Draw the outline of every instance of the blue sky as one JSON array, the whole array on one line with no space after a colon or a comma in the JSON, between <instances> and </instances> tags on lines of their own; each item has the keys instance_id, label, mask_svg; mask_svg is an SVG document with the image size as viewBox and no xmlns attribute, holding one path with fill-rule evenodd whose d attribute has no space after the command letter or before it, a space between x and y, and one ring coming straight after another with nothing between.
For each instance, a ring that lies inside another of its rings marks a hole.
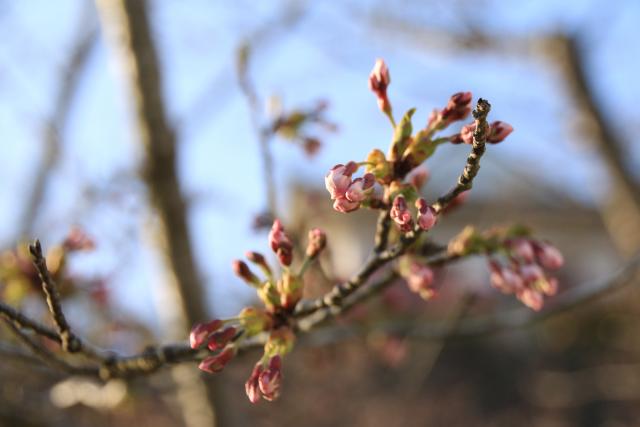
<instances>
[{"instance_id":1,"label":"blue sky","mask_svg":"<svg viewBox=\"0 0 640 427\"><path fill-rule=\"evenodd\" d=\"M640 152L631 144L640 127L635 107L640 91L636 78L640 71L639 21L640 5L637 1L499 1L469 2L475 10L468 14L453 10L452 2L402 1L391 11L380 9L386 3L357 0L346 2L306 2L302 19L294 27L274 33L256 43L251 74L262 97L275 93L282 98L285 107L310 106L317 98L330 100L329 116L340 126L340 133L327 137L321 154L310 161L286 142L273 145L281 206L286 207L286 191L292 183L304 183L321 188L325 171L336 163L363 158L373 147L387 147L390 130L367 88L367 77L376 57L385 57L393 75L390 93L396 112L417 106L416 121L424 122L432 108L443 106L449 95L463 89L492 100L494 118L508 121L517 130L507 143L492 151L482 173L498 178L504 165L523 167L528 175L552 185L589 205L607 188L604 174L594 154L571 131L572 107L557 73L538 57L515 57L420 49L409 38L394 37L372 25L368 17L388 13L421 25L458 31L466 21L493 33L524 36L559 30L579 33L588 41L590 70L598 96L620 132L629 142L629 162L639 164ZM153 1L153 23L163 69L166 99L172 122L179 123L181 180L191 203L191 218L196 250L213 256L211 263L200 260L212 307L220 314L231 314L250 293L231 275L230 262L249 248L267 250L266 237L250 231L251 218L265 206L257 144L234 74L235 51L242 40L279 16L285 1ZM97 253L79 258L73 268L88 274L109 274L121 308L155 324L152 291L158 265L144 235L145 213L142 187L131 183L141 156L131 125L131 112L120 77L102 37L93 51L79 89L64 137L63 155L49 183L45 210L38 220L36 233L46 242L56 242L73 222L84 225L99 241ZM0 40L0 183L0 244L11 245L32 174L41 152L43 120L50 114L62 62L78 30L81 15L96 19L90 2L76 0L30 0L18 2L0 1L0 23L4 36ZM464 156L464 148L452 147L441 152L429 167L453 181ZM490 198L498 187L489 178L479 182L476 193ZM85 196L88 189L109 195L96 205Z\"/></svg>"}]
</instances>

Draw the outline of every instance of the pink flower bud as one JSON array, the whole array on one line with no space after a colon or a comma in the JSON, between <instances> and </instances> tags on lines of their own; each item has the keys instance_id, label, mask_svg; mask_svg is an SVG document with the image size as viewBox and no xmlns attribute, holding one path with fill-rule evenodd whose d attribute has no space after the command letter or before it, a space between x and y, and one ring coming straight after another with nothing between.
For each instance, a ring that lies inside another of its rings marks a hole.
<instances>
[{"instance_id":1,"label":"pink flower bud","mask_svg":"<svg viewBox=\"0 0 640 427\"><path fill-rule=\"evenodd\" d=\"M535 253L536 257L541 265L546 269L555 270L560 268L564 263L564 259L562 253L555 247L549 244L545 243L538 243L535 248Z\"/></svg>"},{"instance_id":2,"label":"pink flower bud","mask_svg":"<svg viewBox=\"0 0 640 427\"><path fill-rule=\"evenodd\" d=\"M390 75L386 63L381 59L377 59L373 69L370 74L368 84L369 82L369 88L376 96L380 110L387 113L391 111L391 106L387 96L387 89L390 83Z\"/></svg>"},{"instance_id":3,"label":"pink flower bud","mask_svg":"<svg viewBox=\"0 0 640 427\"><path fill-rule=\"evenodd\" d=\"M408 208L404 196L400 195L394 199L392 206L390 210L390 216L399 227L401 231L406 232L411 231L413 227L413 221L411 213Z\"/></svg>"},{"instance_id":4,"label":"pink flower bud","mask_svg":"<svg viewBox=\"0 0 640 427\"><path fill-rule=\"evenodd\" d=\"M249 251L244 254L248 260L258 266L267 276L271 276L272 272L270 267L267 263L263 255L256 252Z\"/></svg>"},{"instance_id":5,"label":"pink flower bud","mask_svg":"<svg viewBox=\"0 0 640 427\"><path fill-rule=\"evenodd\" d=\"M287 266L291 264L293 255L293 247L291 241L284 231L284 229L280 221L276 219L269 234L269 242L272 249L276 254L280 262L283 266Z\"/></svg>"},{"instance_id":6,"label":"pink flower bud","mask_svg":"<svg viewBox=\"0 0 640 427\"><path fill-rule=\"evenodd\" d=\"M258 381L260 390L264 399L269 401L273 401L279 396L282 378L281 359L280 355L276 355L271 358L267 367L259 375L259 379Z\"/></svg>"},{"instance_id":7,"label":"pink flower bud","mask_svg":"<svg viewBox=\"0 0 640 427\"><path fill-rule=\"evenodd\" d=\"M95 247L95 243L85 232L85 231L78 227L73 227L67 236L62 244L65 250L70 251L93 250Z\"/></svg>"},{"instance_id":8,"label":"pink flower bud","mask_svg":"<svg viewBox=\"0 0 640 427\"><path fill-rule=\"evenodd\" d=\"M543 296L541 293L534 290L530 288L524 288L518 292L516 296L524 305L536 311L542 310L543 302Z\"/></svg>"},{"instance_id":9,"label":"pink flower bud","mask_svg":"<svg viewBox=\"0 0 640 427\"><path fill-rule=\"evenodd\" d=\"M221 331L216 332L211 335L208 340L207 345L210 351L215 351L219 350L223 348L233 339L237 332L235 327L228 327Z\"/></svg>"},{"instance_id":10,"label":"pink flower bud","mask_svg":"<svg viewBox=\"0 0 640 427\"><path fill-rule=\"evenodd\" d=\"M472 145L473 143L473 135L475 131L476 126L475 123L471 123L462 127L460 133L460 137L462 141L466 144Z\"/></svg>"},{"instance_id":11,"label":"pink flower bud","mask_svg":"<svg viewBox=\"0 0 640 427\"><path fill-rule=\"evenodd\" d=\"M252 404L258 403L261 397L259 386L259 379L260 375L263 371L263 367L261 361L255 365L255 366L249 378L245 384L245 390L248 397Z\"/></svg>"},{"instance_id":12,"label":"pink flower bud","mask_svg":"<svg viewBox=\"0 0 640 427\"><path fill-rule=\"evenodd\" d=\"M467 117L471 111L470 103L472 99L472 95L471 92L459 92L453 95L452 95L448 102L446 107L440 112L440 118L446 125L454 121L461 120Z\"/></svg>"},{"instance_id":13,"label":"pink flower bud","mask_svg":"<svg viewBox=\"0 0 640 427\"><path fill-rule=\"evenodd\" d=\"M261 282L259 278L252 272L246 263L240 260L234 260L232 264L233 269L235 274L249 284L256 286L260 286Z\"/></svg>"},{"instance_id":14,"label":"pink flower bud","mask_svg":"<svg viewBox=\"0 0 640 427\"><path fill-rule=\"evenodd\" d=\"M206 358L199 364L198 368L205 372L211 373L215 373L220 372L229 361L235 356L236 350L230 347L228 347L215 356L211 356Z\"/></svg>"},{"instance_id":15,"label":"pink flower bud","mask_svg":"<svg viewBox=\"0 0 640 427\"><path fill-rule=\"evenodd\" d=\"M223 320L215 319L206 323L196 324L192 329L190 333L190 345L192 349L196 349L202 346L206 341L209 335L221 328L223 325Z\"/></svg>"},{"instance_id":16,"label":"pink flower bud","mask_svg":"<svg viewBox=\"0 0 640 427\"><path fill-rule=\"evenodd\" d=\"M491 278L490 278L492 286L497 289L506 294L516 293L525 287L522 279L515 271L510 268L504 268L498 265L494 260L489 263L491 271Z\"/></svg>"},{"instance_id":17,"label":"pink flower bud","mask_svg":"<svg viewBox=\"0 0 640 427\"><path fill-rule=\"evenodd\" d=\"M434 295L434 291L430 288L433 283L434 275L432 270L430 267L417 263L413 263L410 268L409 274L405 278L409 288L413 292L418 293L424 300L429 299Z\"/></svg>"},{"instance_id":18,"label":"pink flower bud","mask_svg":"<svg viewBox=\"0 0 640 427\"><path fill-rule=\"evenodd\" d=\"M536 288L546 296L552 296L556 294L558 289L558 280L553 277L549 277L536 282Z\"/></svg>"},{"instance_id":19,"label":"pink flower bud","mask_svg":"<svg viewBox=\"0 0 640 427\"><path fill-rule=\"evenodd\" d=\"M374 175L370 173L366 173L362 178L356 178L351 184L345 194L346 198L350 201L355 202L361 202L365 199L367 190L369 190L373 185L375 181Z\"/></svg>"},{"instance_id":20,"label":"pink flower bud","mask_svg":"<svg viewBox=\"0 0 640 427\"><path fill-rule=\"evenodd\" d=\"M325 186L331 195L331 199L335 199L339 197L344 197L347 190L351 184L351 176L358 168L358 164L352 161L346 165L338 164L331 169L325 177Z\"/></svg>"},{"instance_id":21,"label":"pink flower bud","mask_svg":"<svg viewBox=\"0 0 640 427\"><path fill-rule=\"evenodd\" d=\"M506 122L498 121L494 121L490 126L489 135L487 138L487 142L495 144L503 141L509 134L513 132L513 127Z\"/></svg>"},{"instance_id":22,"label":"pink flower bud","mask_svg":"<svg viewBox=\"0 0 640 427\"><path fill-rule=\"evenodd\" d=\"M325 248L326 244L326 233L322 230L318 228L314 228L309 231L308 238L308 244L306 250L306 256L312 259L316 258L321 251Z\"/></svg>"},{"instance_id":23,"label":"pink flower bud","mask_svg":"<svg viewBox=\"0 0 640 427\"><path fill-rule=\"evenodd\" d=\"M360 206L360 202L355 202L351 201L345 197L338 197L334 202L333 207L337 212L346 213L351 212L357 210Z\"/></svg>"},{"instance_id":24,"label":"pink flower bud","mask_svg":"<svg viewBox=\"0 0 640 427\"><path fill-rule=\"evenodd\" d=\"M435 224L437 220L437 216L435 211L422 197L416 201L415 205L418 209L418 213L417 222L421 229L426 231L432 228Z\"/></svg>"},{"instance_id":25,"label":"pink flower bud","mask_svg":"<svg viewBox=\"0 0 640 427\"><path fill-rule=\"evenodd\" d=\"M540 279L544 279L544 273L542 269L539 265L535 264L527 264L520 267L520 274L524 281L528 284L535 282Z\"/></svg>"},{"instance_id":26,"label":"pink flower bud","mask_svg":"<svg viewBox=\"0 0 640 427\"><path fill-rule=\"evenodd\" d=\"M523 238L519 238L508 242L508 246L512 253L523 261L527 263L531 263L535 260L534 253L534 247L528 239Z\"/></svg>"}]
</instances>

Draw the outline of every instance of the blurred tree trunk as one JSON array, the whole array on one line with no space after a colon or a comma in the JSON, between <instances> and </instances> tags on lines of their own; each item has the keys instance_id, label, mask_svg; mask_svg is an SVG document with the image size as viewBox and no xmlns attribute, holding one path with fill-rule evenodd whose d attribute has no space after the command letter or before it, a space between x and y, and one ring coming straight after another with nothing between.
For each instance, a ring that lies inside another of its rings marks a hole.
<instances>
[{"instance_id":1,"label":"blurred tree trunk","mask_svg":"<svg viewBox=\"0 0 640 427\"><path fill-rule=\"evenodd\" d=\"M124 78L132 96L135 109L137 130L145 153L143 174L148 190L151 204L157 217L153 218L155 243L160 247L166 269L161 291L169 302L161 308L167 339L184 339L191 325L207 319L206 300L197 270L191 243L185 201L180 188L176 165L176 136L168 121L162 94L161 72L151 33L146 0L96 0L105 32L109 36L118 60L124 71ZM203 382L194 366L177 366L171 371L178 388L178 400L182 408L185 423L190 427L202 427L215 425L217 415L213 399L220 397L215 393L213 381Z\"/></svg>"}]
</instances>

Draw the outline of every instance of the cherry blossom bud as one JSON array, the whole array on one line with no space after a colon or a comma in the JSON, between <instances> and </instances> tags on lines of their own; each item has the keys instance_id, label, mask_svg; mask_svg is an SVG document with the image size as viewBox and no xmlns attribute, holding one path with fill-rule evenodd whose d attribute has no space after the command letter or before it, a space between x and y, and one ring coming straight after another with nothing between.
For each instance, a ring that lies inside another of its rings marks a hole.
<instances>
[{"instance_id":1,"label":"cherry blossom bud","mask_svg":"<svg viewBox=\"0 0 640 427\"><path fill-rule=\"evenodd\" d=\"M495 261L491 261L490 264L491 276L490 280L493 287L506 294L510 294L515 293L524 288L524 283L522 279L515 271L510 268L504 268L498 265Z\"/></svg>"},{"instance_id":2,"label":"cherry blossom bud","mask_svg":"<svg viewBox=\"0 0 640 427\"><path fill-rule=\"evenodd\" d=\"M545 295L548 296L552 296L556 294L558 289L558 281L555 277L551 277L539 280L535 284L536 289L537 289Z\"/></svg>"},{"instance_id":3,"label":"cherry blossom bud","mask_svg":"<svg viewBox=\"0 0 640 427\"><path fill-rule=\"evenodd\" d=\"M222 320L216 319L206 323L196 324L192 329L190 333L190 345L192 349L196 349L202 346L206 341L209 335L221 328L224 324Z\"/></svg>"},{"instance_id":4,"label":"cherry blossom bud","mask_svg":"<svg viewBox=\"0 0 640 427\"><path fill-rule=\"evenodd\" d=\"M309 231L308 238L308 244L306 250L306 256L312 259L316 258L319 254L326 246L326 233L322 230L318 228L314 228Z\"/></svg>"},{"instance_id":5,"label":"cherry blossom bud","mask_svg":"<svg viewBox=\"0 0 640 427\"><path fill-rule=\"evenodd\" d=\"M276 254L280 262L284 266L288 266L291 264L293 255L293 247L291 241L284 231L284 228L281 223L280 220L276 219L269 234L269 242L272 249Z\"/></svg>"},{"instance_id":6,"label":"cherry blossom bud","mask_svg":"<svg viewBox=\"0 0 640 427\"><path fill-rule=\"evenodd\" d=\"M543 303L543 295L539 292L530 288L524 288L518 292L517 291L516 297L525 305L535 311L541 310Z\"/></svg>"},{"instance_id":7,"label":"cherry blossom bud","mask_svg":"<svg viewBox=\"0 0 640 427\"><path fill-rule=\"evenodd\" d=\"M426 231L432 228L435 224L437 220L437 216L435 210L422 198L416 200L415 206L418 210L417 222L421 229Z\"/></svg>"},{"instance_id":8,"label":"cherry blossom bud","mask_svg":"<svg viewBox=\"0 0 640 427\"><path fill-rule=\"evenodd\" d=\"M538 243L535 248L535 254L538 261L543 267L547 269L554 270L559 269L564 263L564 259L562 253L555 247L549 244L545 243Z\"/></svg>"},{"instance_id":9,"label":"cherry blossom bud","mask_svg":"<svg viewBox=\"0 0 640 427\"><path fill-rule=\"evenodd\" d=\"M391 106L387 94L387 89L390 83L390 75L386 63L381 59L377 59L373 69L370 74L369 79L369 88L376 96L378 101L378 105L381 111L388 113L391 111Z\"/></svg>"},{"instance_id":10,"label":"cherry blossom bud","mask_svg":"<svg viewBox=\"0 0 640 427\"><path fill-rule=\"evenodd\" d=\"M508 242L508 246L512 253L523 261L527 263L531 263L535 260L534 253L534 247L528 239L523 238L519 238Z\"/></svg>"},{"instance_id":11,"label":"cherry blossom bud","mask_svg":"<svg viewBox=\"0 0 640 427\"><path fill-rule=\"evenodd\" d=\"M245 384L245 390L248 397L251 403L255 403L259 402L261 397L259 385L259 379L260 375L263 371L263 367L261 361L255 365L255 366L249 378Z\"/></svg>"},{"instance_id":12,"label":"cherry blossom bud","mask_svg":"<svg viewBox=\"0 0 640 427\"><path fill-rule=\"evenodd\" d=\"M475 131L476 126L475 123L471 123L466 125L462 127L460 133L460 140L466 144L472 145L473 143L473 135Z\"/></svg>"},{"instance_id":13,"label":"cherry blossom bud","mask_svg":"<svg viewBox=\"0 0 640 427\"><path fill-rule=\"evenodd\" d=\"M441 119L447 124L457 120L461 120L467 117L471 111L470 103L472 99L472 95L471 92L459 92L451 96L446 107L440 112Z\"/></svg>"},{"instance_id":14,"label":"cherry blossom bud","mask_svg":"<svg viewBox=\"0 0 640 427\"><path fill-rule=\"evenodd\" d=\"M267 368L260 373L258 383L262 396L265 400L272 401L278 398L280 390L282 378L282 370L281 357L278 354L270 359Z\"/></svg>"},{"instance_id":15,"label":"cherry blossom bud","mask_svg":"<svg viewBox=\"0 0 640 427\"><path fill-rule=\"evenodd\" d=\"M246 263L240 260L234 260L232 264L233 269L235 274L242 279L247 283L253 286L261 286L261 281L250 269Z\"/></svg>"},{"instance_id":16,"label":"cherry blossom bud","mask_svg":"<svg viewBox=\"0 0 640 427\"><path fill-rule=\"evenodd\" d=\"M358 166L356 163L351 161L345 165L339 164L335 166L329 171L325 177L325 186L331 195L331 199L335 199L339 197L344 197L347 190L351 184L351 175L357 170Z\"/></svg>"},{"instance_id":17,"label":"cherry blossom bud","mask_svg":"<svg viewBox=\"0 0 640 427\"><path fill-rule=\"evenodd\" d=\"M419 191L430 178L430 172L426 167L422 166L415 169L411 172L407 178L408 182L412 185Z\"/></svg>"},{"instance_id":18,"label":"cherry blossom bud","mask_svg":"<svg viewBox=\"0 0 640 427\"><path fill-rule=\"evenodd\" d=\"M434 277L432 269L430 267L416 263L411 265L409 273L405 278L409 288L413 292L418 293L425 300L431 299L435 295L435 291L431 287Z\"/></svg>"},{"instance_id":19,"label":"cherry blossom bud","mask_svg":"<svg viewBox=\"0 0 640 427\"><path fill-rule=\"evenodd\" d=\"M413 219L411 213L408 208L404 196L398 195L394 200L392 206L390 210L390 216L399 227L401 231L406 232L411 231L413 227Z\"/></svg>"},{"instance_id":20,"label":"cherry blossom bud","mask_svg":"<svg viewBox=\"0 0 640 427\"><path fill-rule=\"evenodd\" d=\"M337 211L343 213L348 213L357 210L360 206L360 202L351 201L345 197L339 197L334 200L333 208Z\"/></svg>"},{"instance_id":21,"label":"cherry blossom bud","mask_svg":"<svg viewBox=\"0 0 640 427\"><path fill-rule=\"evenodd\" d=\"M215 373L220 372L229 361L235 356L236 350L231 347L226 347L223 351L216 355L205 358L198 366L199 369L205 372L211 373Z\"/></svg>"},{"instance_id":22,"label":"cherry blossom bud","mask_svg":"<svg viewBox=\"0 0 640 427\"><path fill-rule=\"evenodd\" d=\"M505 122L499 121L495 121L490 125L489 134L487 138L487 142L495 144L503 141L509 134L513 132L513 127Z\"/></svg>"},{"instance_id":23,"label":"cherry blossom bud","mask_svg":"<svg viewBox=\"0 0 640 427\"><path fill-rule=\"evenodd\" d=\"M270 328L272 323L272 319L270 315L263 310L253 307L245 307L238 316L240 323L244 329L247 336L252 336Z\"/></svg>"},{"instance_id":24,"label":"cherry blossom bud","mask_svg":"<svg viewBox=\"0 0 640 427\"><path fill-rule=\"evenodd\" d=\"M321 146L321 142L316 138L314 137L306 137L303 141L303 146L305 153L307 156L312 157L318 152Z\"/></svg>"},{"instance_id":25,"label":"cherry blossom bud","mask_svg":"<svg viewBox=\"0 0 640 427\"><path fill-rule=\"evenodd\" d=\"M263 255L257 252L247 251L245 255L249 261L257 265L263 272L266 276L271 277L272 273L270 266L267 263Z\"/></svg>"},{"instance_id":26,"label":"cherry blossom bud","mask_svg":"<svg viewBox=\"0 0 640 427\"><path fill-rule=\"evenodd\" d=\"M540 279L544 279L544 273L542 269L539 265L535 264L527 264L520 267L520 274L523 279L527 284L535 282Z\"/></svg>"},{"instance_id":27,"label":"cherry blossom bud","mask_svg":"<svg viewBox=\"0 0 640 427\"><path fill-rule=\"evenodd\" d=\"M353 181L346 192L345 195L347 199L353 202L360 202L364 200L366 196L366 192L373 186L375 182L375 176L371 173L366 173L362 178L358 178Z\"/></svg>"},{"instance_id":28,"label":"cherry blossom bud","mask_svg":"<svg viewBox=\"0 0 640 427\"><path fill-rule=\"evenodd\" d=\"M225 347L235 336L237 331L235 327L228 327L221 331L215 332L210 336L207 342L207 346L209 350L214 351L219 350Z\"/></svg>"},{"instance_id":29,"label":"cherry blossom bud","mask_svg":"<svg viewBox=\"0 0 640 427\"><path fill-rule=\"evenodd\" d=\"M81 229L77 227L73 227L65 239L62 245L65 250L70 251L93 250L95 247L95 242Z\"/></svg>"}]
</instances>

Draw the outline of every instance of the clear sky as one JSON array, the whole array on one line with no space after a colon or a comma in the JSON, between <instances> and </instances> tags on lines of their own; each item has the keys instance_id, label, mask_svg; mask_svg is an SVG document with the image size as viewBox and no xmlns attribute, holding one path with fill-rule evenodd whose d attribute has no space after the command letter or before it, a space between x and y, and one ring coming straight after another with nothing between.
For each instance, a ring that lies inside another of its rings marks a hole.
<instances>
[{"instance_id":1,"label":"clear sky","mask_svg":"<svg viewBox=\"0 0 640 427\"><path fill-rule=\"evenodd\" d=\"M508 1L399 1L391 11L383 8L392 2L355 0L344 2L297 2L302 14L295 24L279 30L284 1L153 1L153 25L163 67L165 98L180 138L180 174L190 205L195 248L208 257L199 260L206 282L213 284L208 296L217 313L230 314L249 293L231 274L230 263L247 249L267 250L266 235L256 235L248 225L265 204L256 138L250 125L247 107L235 82L235 51L243 39L259 31L250 72L262 97L280 95L285 108L312 105L315 100L327 99L331 105L328 116L340 126L340 133L328 136L319 155L310 162L300 150L280 141L273 146L282 213L286 218L286 193L291 184L302 182L322 189L323 175L335 163L363 159L371 148L386 146L390 137L389 126L366 87L368 74L377 56L387 59L392 75L391 97L397 112L416 106L418 123L456 91L469 90L492 101L494 118L510 122L517 131L483 166L483 173L497 177L505 166L518 168L590 205L606 187L598 160L572 133L572 105L556 72L538 57L458 53L450 50L422 48L418 39L385 29L375 17L397 17L428 28L462 31L470 25L503 37L528 36L562 30L579 34L587 42L591 76L598 96L629 145L629 162L640 165L640 152L632 143L640 127L636 106L640 93L636 75L640 75L640 2L634 0ZM141 187L132 183L140 157L124 88L102 37L92 53L63 136L64 146L61 158L49 183L45 210L39 217L36 233L46 242L56 242L73 222L83 225L99 242L97 253L76 259L74 271L107 275L122 307L153 323L155 317L151 293L156 261L146 248ZM79 0L0 0L0 148L0 244L10 247L42 150L44 121L50 116L63 62L82 22L97 21L91 2ZM446 149L428 166L453 179L464 157L464 148ZM497 187L489 179L478 182L477 194L490 196Z\"/></svg>"}]
</instances>

